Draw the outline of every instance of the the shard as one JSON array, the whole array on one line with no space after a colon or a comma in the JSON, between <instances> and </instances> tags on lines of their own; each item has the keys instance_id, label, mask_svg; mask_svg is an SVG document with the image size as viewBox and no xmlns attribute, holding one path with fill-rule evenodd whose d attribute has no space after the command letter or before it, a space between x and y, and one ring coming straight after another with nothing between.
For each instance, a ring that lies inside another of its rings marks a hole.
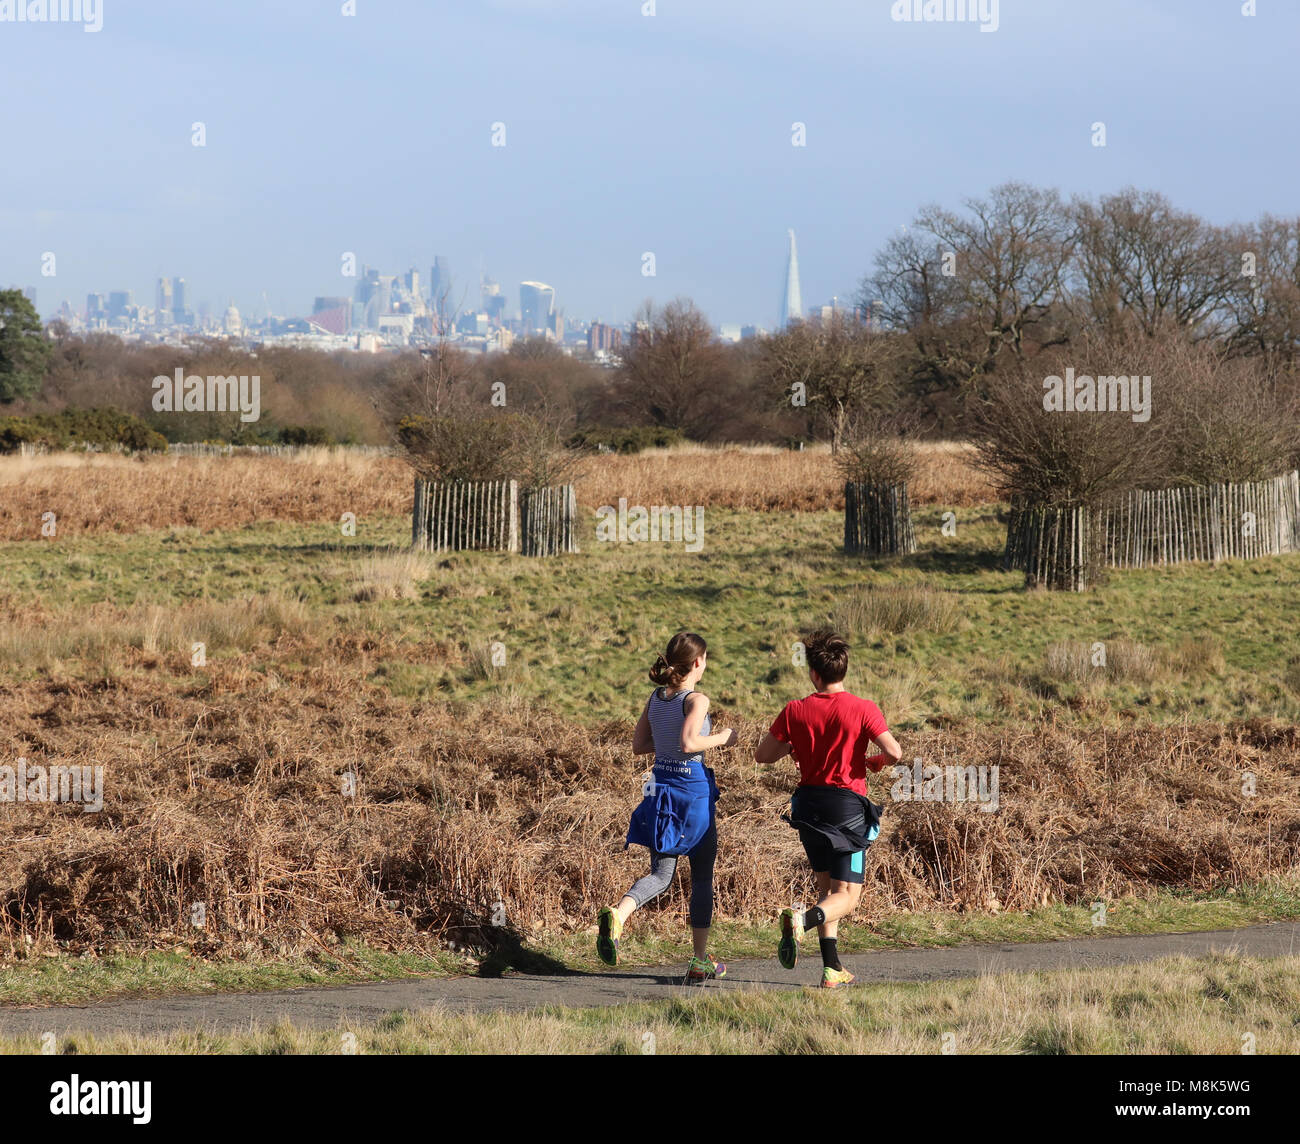
<instances>
[{"instance_id":1,"label":"the shard","mask_svg":"<svg viewBox=\"0 0 1300 1144\"><path fill-rule=\"evenodd\" d=\"M795 234L792 229L788 231L789 243L788 263L786 281L780 317L780 327L784 329L794 320L801 320L803 315L798 266Z\"/></svg>"}]
</instances>

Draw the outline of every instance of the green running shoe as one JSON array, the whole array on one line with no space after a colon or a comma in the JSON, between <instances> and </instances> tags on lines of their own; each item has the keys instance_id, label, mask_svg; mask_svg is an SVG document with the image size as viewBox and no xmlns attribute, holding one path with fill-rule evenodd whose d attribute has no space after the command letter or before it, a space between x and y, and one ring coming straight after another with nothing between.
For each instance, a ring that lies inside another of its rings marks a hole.
<instances>
[{"instance_id":1,"label":"green running shoe","mask_svg":"<svg viewBox=\"0 0 1300 1144\"><path fill-rule=\"evenodd\" d=\"M824 967L820 988L831 989L854 985L855 981L855 976L846 970Z\"/></svg>"},{"instance_id":2,"label":"green running shoe","mask_svg":"<svg viewBox=\"0 0 1300 1144\"><path fill-rule=\"evenodd\" d=\"M686 979L686 983L702 983L710 979L719 979L725 977L727 971L725 963L717 961L709 956L703 959L692 956L688 968Z\"/></svg>"},{"instance_id":3,"label":"green running shoe","mask_svg":"<svg viewBox=\"0 0 1300 1144\"><path fill-rule=\"evenodd\" d=\"M778 947L778 959L781 966L787 969L795 969L798 957L798 943L804 933L802 912L797 912L792 908L784 908L780 917L781 935Z\"/></svg>"},{"instance_id":4,"label":"green running shoe","mask_svg":"<svg viewBox=\"0 0 1300 1144\"><path fill-rule=\"evenodd\" d=\"M619 959L618 947L623 927L622 920L614 909L609 907L602 907L598 914L598 925L599 929L596 945L598 956L603 963L609 966L617 966Z\"/></svg>"}]
</instances>

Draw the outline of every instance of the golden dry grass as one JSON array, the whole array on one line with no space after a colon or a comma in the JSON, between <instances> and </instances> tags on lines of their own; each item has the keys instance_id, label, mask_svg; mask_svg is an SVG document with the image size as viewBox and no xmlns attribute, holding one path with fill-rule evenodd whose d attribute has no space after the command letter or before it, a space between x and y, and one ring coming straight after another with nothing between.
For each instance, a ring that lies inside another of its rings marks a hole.
<instances>
[{"instance_id":1,"label":"golden dry grass","mask_svg":"<svg viewBox=\"0 0 1300 1144\"><path fill-rule=\"evenodd\" d=\"M337 522L346 511L360 518L410 514L413 499L411 470L397 458L349 454L340 450L310 449L297 456L180 457L56 454L31 458L0 456L0 540L40 539L43 513L55 512L59 536L183 527L226 529L263 521ZM577 482L578 499L587 508L616 503L623 496L632 504L700 505L734 509L837 510L843 507L842 486L826 450L797 451L696 448L628 456L607 455L586 459ZM970 447L951 442L922 446L920 471L911 491L914 503L961 507L995 500L993 489L973 465Z\"/></svg>"},{"instance_id":2,"label":"golden dry grass","mask_svg":"<svg viewBox=\"0 0 1300 1144\"><path fill-rule=\"evenodd\" d=\"M0 853L0 957L64 947L76 951L175 947L239 954L296 952L356 937L390 949L422 948L449 935L488 945L503 932L487 924L499 900L513 933L580 931L644 869L645 854L621 848L644 762L630 756L627 725L584 728L503 696L494 707L406 702L358 679L384 654L383 635L362 629L325 631L329 654L316 656L310 634L262 619L283 658L272 672L253 653L199 671L184 654L133 649L128 665L154 664L167 683L134 673L85 682L52 678L1 687L0 758L106 767L103 813L38 803L5 806L6 845ZM873 796L888 804L882 843L874 850L862 917L919 909L1020 909L1055 901L1089 901L1173 886L1200 890L1285 872L1300 860L1300 731L1259 725L1081 731L1045 725L909 737L909 761L1000 766L1000 809L889 800L889 780L873 783ZM757 920L810 893L810 880L795 833L778 819L794 780L789 762L762 769L747 760L764 726L740 718L741 749L717 756L721 848L716 881L720 917ZM679 883L639 925L679 927L685 903ZM422 653L431 659L458 654L431 641ZM189 924L195 902L205 903L205 927ZM1257 795L1244 796L1242 774L1254 773ZM333 655L352 662L347 673L328 662Z\"/></svg>"}]
</instances>

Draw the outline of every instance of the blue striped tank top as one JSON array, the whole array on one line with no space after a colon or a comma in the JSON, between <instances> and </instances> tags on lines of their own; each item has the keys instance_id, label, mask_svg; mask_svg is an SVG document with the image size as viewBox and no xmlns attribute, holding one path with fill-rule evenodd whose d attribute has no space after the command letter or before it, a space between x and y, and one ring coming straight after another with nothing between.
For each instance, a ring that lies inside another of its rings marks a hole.
<instances>
[{"instance_id":1,"label":"blue striped tank top","mask_svg":"<svg viewBox=\"0 0 1300 1144\"><path fill-rule=\"evenodd\" d=\"M654 742L656 766L660 761L672 764L703 764L703 752L688 754L682 750L682 729L685 718L685 700L693 691L680 692L664 699L662 688L656 688L648 703L648 717ZM711 719L707 713L704 718L701 735L711 734Z\"/></svg>"}]
</instances>

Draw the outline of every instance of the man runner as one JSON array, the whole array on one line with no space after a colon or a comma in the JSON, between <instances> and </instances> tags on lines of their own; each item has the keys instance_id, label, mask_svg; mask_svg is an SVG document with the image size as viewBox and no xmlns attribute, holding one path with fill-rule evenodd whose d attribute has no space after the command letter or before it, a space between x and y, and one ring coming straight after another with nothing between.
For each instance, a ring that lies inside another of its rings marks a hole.
<instances>
[{"instance_id":1,"label":"man runner","mask_svg":"<svg viewBox=\"0 0 1300 1144\"><path fill-rule=\"evenodd\" d=\"M853 984L854 976L841 966L837 949L838 920L854 911L864 884L865 850L878 835L880 808L867 799L866 769L878 772L888 763L900 761L902 753L877 704L848 692L843 683L848 667L848 643L841 637L823 628L804 641L813 694L787 704L754 754L758 764L769 765L792 753L800 768L800 781L791 800L791 814L782 817L797 829L815 875L819 902L804 912L783 908L778 956L781 966L793 970L798 958L798 943L806 929L817 927L823 964L822 988ZM867 746L874 743L882 752L867 756Z\"/></svg>"}]
</instances>

